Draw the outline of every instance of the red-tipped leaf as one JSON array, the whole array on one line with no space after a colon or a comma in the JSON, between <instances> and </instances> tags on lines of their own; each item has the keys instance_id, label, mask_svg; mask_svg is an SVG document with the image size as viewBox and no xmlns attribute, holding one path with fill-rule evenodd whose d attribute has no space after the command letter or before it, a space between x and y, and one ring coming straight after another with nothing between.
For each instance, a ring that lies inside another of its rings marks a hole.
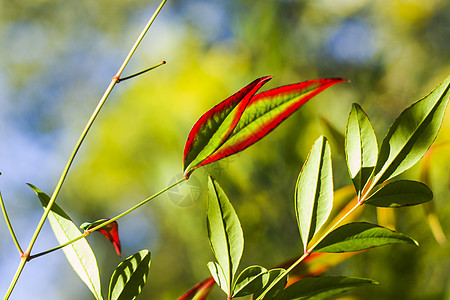
<instances>
[{"instance_id":1,"label":"red-tipped leaf","mask_svg":"<svg viewBox=\"0 0 450 300\"><path fill-rule=\"evenodd\" d=\"M201 300L205 299L211 290L215 285L215 281L213 277L209 277L203 281L202 282L197 284L182 296L177 299L180 300L188 300L192 299Z\"/></svg>"},{"instance_id":2,"label":"red-tipped leaf","mask_svg":"<svg viewBox=\"0 0 450 300\"><path fill-rule=\"evenodd\" d=\"M184 176L187 177L197 168L204 164L202 162L218 149L228 138L234 129L251 98L261 87L264 84L272 78L271 76L266 76L257 79L211 109L201 116L190 131L185 147L184 152L183 166Z\"/></svg>"},{"instance_id":3,"label":"red-tipped leaf","mask_svg":"<svg viewBox=\"0 0 450 300\"><path fill-rule=\"evenodd\" d=\"M121 247L118 230L118 222L114 221L97 230L99 232L105 236L113 245L117 254L120 256L121 254ZM97 226L104 222L110 220L108 219L101 219L91 223L87 222L88 223L83 223L80 227L84 230L88 230Z\"/></svg>"},{"instance_id":4,"label":"red-tipped leaf","mask_svg":"<svg viewBox=\"0 0 450 300\"><path fill-rule=\"evenodd\" d=\"M265 136L299 108L311 98L325 89L344 80L340 78L333 78L329 79L318 79L284 86L269 90L255 95L248 93L245 99L248 103L239 105L239 109L243 108L243 111L235 112L233 122L239 116L237 124L232 123L232 130L230 131L231 126L226 130L222 129L226 134L220 134L220 142L213 142L217 147L212 151L205 152L200 159L196 159L196 163L194 167L190 166L186 167L191 148L194 141L199 140L197 144L206 144L211 142L204 139L210 137L216 139L214 128L208 128L204 125L206 121L212 123L211 118L220 115L220 109L226 109L230 110L228 106L222 103L229 101L233 102L228 99L212 109L200 118L190 133L185 149L185 175L187 178L194 169L239 152L250 146ZM199 127L210 133L200 136L197 134ZM264 77L258 80L265 80L258 88L271 77ZM239 101L235 97L232 101ZM239 103L232 102L237 106Z\"/></svg>"}]
</instances>

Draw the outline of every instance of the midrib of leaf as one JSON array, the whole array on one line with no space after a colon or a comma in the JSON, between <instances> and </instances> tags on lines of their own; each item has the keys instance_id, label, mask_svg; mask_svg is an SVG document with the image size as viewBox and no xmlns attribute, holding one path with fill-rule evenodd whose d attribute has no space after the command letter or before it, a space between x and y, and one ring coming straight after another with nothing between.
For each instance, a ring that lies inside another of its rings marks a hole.
<instances>
[{"instance_id":1,"label":"midrib of leaf","mask_svg":"<svg viewBox=\"0 0 450 300\"><path fill-rule=\"evenodd\" d=\"M392 162L395 161L400 154L403 154L403 150L411 143L414 143L413 138L417 133L422 131L423 127L426 127L425 122L427 119L431 118L435 112L439 107L440 102L442 102L442 96L449 90L450 86L448 86L441 94L438 100L434 106L426 115L420 122L419 126L416 126L412 133L408 139L399 150L392 159L390 159L389 163L386 162L383 167L380 171L375 177L372 183L371 188L377 185L379 180L380 180L389 168L392 167ZM389 177L399 175L393 172Z\"/></svg>"},{"instance_id":2,"label":"midrib of leaf","mask_svg":"<svg viewBox=\"0 0 450 300\"><path fill-rule=\"evenodd\" d=\"M102 297L97 294L97 289L96 291L95 285L92 278L89 274L89 273L81 259L80 259L80 263L88 278L91 284L94 288L95 295L97 299L102 299ZM70 246L74 251L78 257L79 259L80 257L80 253L77 250L75 246L76 241L75 243L70 245ZM68 242L73 237L69 237L63 229L62 231L63 232ZM62 230L63 226L59 221L58 218L54 217L54 218L60 226Z\"/></svg>"}]
</instances>

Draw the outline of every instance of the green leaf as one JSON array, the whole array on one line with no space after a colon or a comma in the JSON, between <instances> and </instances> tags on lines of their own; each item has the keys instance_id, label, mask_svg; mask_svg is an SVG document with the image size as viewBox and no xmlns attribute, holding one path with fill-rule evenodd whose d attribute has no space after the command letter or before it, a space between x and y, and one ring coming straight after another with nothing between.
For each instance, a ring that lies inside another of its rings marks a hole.
<instances>
[{"instance_id":1,"label":"green leaf","mask_svg":"<svg viewBox=\"0 0 450 300\"><path fill-rule=\"evenodd\" d=\"M376 136L369 119L365 113L359 105L355 103L353 103L347 124L345 144L346 158L350 176L357 191L359 194L361 192L371 175L377 161L377 157L378 149Z\"/></svg>"},{"instance_id":2,"label":"green leaf","mask_svg":"<svg viewBox=\"0 0 450 300\"><path fill-rule=\"evenodd\" d=\"M149 270L151 261L151 253L147 250L141 250L141 251L127 258L119 264L112 275L109 288L109 300L133 300L140 294L147 280Z\"/></svg>"},{"instance_id":3,"label":"green leaf","mask_svg":"<svg viewBox=\"0 0 450 300\"><path fill-rule=\"evenodd\" d=\"M239 276L238 276L234 285L233 291L233 297L240 297L252 294L256 291L262 289L266 285L268 280L268 276L262 276L268 272L268 270L260 266L250 266L242 271Z\"/></svg>"},{"instance_id":4,"label":"green leaf","mask_svg":"<svg viewBox=\"0 0 450 300\"><path fill-rule=\"evenodd\" d=\"M316 140L300 173L297 181L295 199L295 207L297 219L304 250L306 252L308 243L325 222L330 214L332 208L333 196L333 187L332 170L330 148L328 143L325 137L321 136Z\"/></svg>"},{"instance_id":5,"label":"green leaf","mask_svg":"<svg viewBox=\"0 0 450 300\"><path fill-rule=\"evenodd\" d=\"M377 225L363 222L354 222L341 226L333 231L322 240L314 250L314 252L339 253L344 252L350 252L363 250L379 246L396 243L399 244L405 244L418 245L418 243L413 239L405 235Z\"/></svg>"},{"instance_id":6,"label":"green leaf","mask_svg":"<svg viewBox=\"0 0 450 300\"><path fill-rule=\"evenodd\" d=\"M352 288L369 285L378 284L377 282L370 279L352 277L336 276L323 276L319 277L308 277L294 283L286 288L278 295L277 299L282 300L301 300L306 299L313 300L326 299L337 294L342 293Z\"/></svg>"},{"instance_id":7,"label":"green leaf","mask_svg":"<svg viewBox=\"0 0 450 300\"><path fill-rule=\"evenodd\" d=\"M435 139L440 128L445 110L450 96L450 75L445 81L434 89L430 94L419 100L403 111L399 117L394 121L382 143L376 166L374 172L374 181L373 185L383 182L403 172L415 164L425 153Z\"/></svg>"},{"instance_id":8,"label":"green leaf","mask_svg":"<svg viewBox=\"0 0 450 300\"><path fill-rule=\"evenodd\" d=\"M399 181L391 182L381 188L375 193L365 200L364 203L380 207L397 207L417 205L432 200L433 196L432 191L428 187L428 186L420 182L407 180L401 180Z\"/></svg>"},{"instance_id":9,"label":"green leaf","mask_svg":"<svg viewBox=\"0 0 450 300\"><path fill-rule=\"evenodd\" d=\"M233 279L236 272L243 252L244 240L242 229L237 215L228 198L218 183L210 175L208 178L208 198L207 221L208 236L211 246L218 263L222 269L227 285L227 294L232 295L232 285Z\"/></svg>"},{"instance_id":10,"label":"green leaf","mask_svg":"<svg viewBox=\"0 0 450 300\"><path fill-rule=\"evenodd\" d=\"M253 294L253 299L258 299L269 286L277 279L282 276L284 277L272 287L260 300L272 300L277 299L278 294L284 289L287 283L287 276L283 276L287 271L284 269L279 268L275 269L271 269L268 273L264 273L262 279L266 284L261 290L257 291Z\"/></svg>"},{"instance_id":11,"label":"green leaf","mask_svg":"<svg viewBox=\"0 0 450 300\"><path fill-rule=\"evenodd\" d=\"M91 291L96 299L102 299L101 288L98 266L95 256L86 239L83 238L63 248L62 249L72 267L78 275ZM59 243L64 244L82 235L77 226L72 221L68 215L57 205L53 204L48 217L51 227ZM50 197L32 184L27 184L35 191L45 210L50 199Z\"/></svg>"},{"instance_id":12,"label":"green leaf","mask_svg":"<svg viewBox=\"0 0 450 300\"><path fill-rule=\"evenodd\" d=\"M208 269L209 269L212 276L217 284L228 296L230 292L230 283L228 279L225 275L222 268L217 262L212 261L207 263Z\"/></svg>"}]
</instances>

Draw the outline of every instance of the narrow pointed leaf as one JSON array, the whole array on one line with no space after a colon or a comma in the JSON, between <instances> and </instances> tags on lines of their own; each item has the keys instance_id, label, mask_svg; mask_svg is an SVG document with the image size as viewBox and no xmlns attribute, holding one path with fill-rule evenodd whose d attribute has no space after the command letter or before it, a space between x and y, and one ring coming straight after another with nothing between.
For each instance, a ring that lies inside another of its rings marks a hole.
<instances>
[{"instance_id":1,"label":"narrow pointed leaf","mask_svg":"<svg viewBox=\"0 0 450 300\"><path fill-rule=\"evenodd\" d=\"M430 94L419 100L403 111L399 117L394 121L382 143L376 166L374 172L374 184L381 183L403 172L415 164L425 153L435 139L442 123L443 116L450 97L450 75L445 81L434 89Z\"/></svg>"},{"instance_id":2,"label":"narrow pointed leaf","mask_svg":"<svg viewBox=\"0 0 450 300\"><path fill-rule=\"evenodd\" d=\"M289 286L280 293L277 299L282 300L292 300L315 299L313 300L325 299L353 288L369 285L378 284L377 282L370 279L352 277L334 276L323 276L319 277L311 277L300 280Z\"/></svg>"},{"instance_id":3,"label":"narrow pointed leaf","mask_svg":"<svg viewBox=\"0 0 450 300\"><path fill-rule=\"evenodd\" d=\"M233 297L240 297L252 294L258 290L260 290L266 285L268 280L268 276L262 276L269 271L261 266L250 266L242 271L239 276L238 276L234 285L233 292Z\"/></svg>"},{"instance_id":4,"label":"narrow pointed leaf","mask_svg":"<svg viewBox=\"0 0 450 300\"><path fill-rule=\"evenodd\" d=\"M118 222L114 221L99 229L98 232L99 232L105 236L113 245L117 254L120 256L121 254L121 247L118 230ZM88 230L97 226L104 222L110 220L108 219L101 219L96 221L83 223L80 227L80 228L84 230Z\"/></svg>"},{"instance_id":5,"label":"narrow pointed leaf","mask_svg":"<svg viewBox=\"0 0 450 300\"><path fill-rule=\"evenodd\" d=\"M208 277L208 278L197 284L182 296L177 299L180 300L202 300L206 298L209 293L215 285L215 281L213 277Z\"/></svg>"},{"instance_id":6,"label":"narrow pointed leaf","mask_svg":"<svg viewBox=\"0 0 450 300\"><path fill-rule=\"evenodd\" d=\"M273 269L269 271L269 272L262 275L265 282L267 282L265 286L261 290L257 291L253 294L253 299L258 299L263 293L278 277L283 276L286 272L286 270L279 268L275 269ZM277 297L280 292L284 289L287 283L287 276L284 276L281 280L272 287L260 300L271 300L278 299Z\"/></svg>"},{"instance_id":7,"label":"narrow pointed leaf","mask_svg":"<svg viewBox=\"0 0 450 300\"><path fill-rule=\"evenodd\" d=\"M118 265L111 278L109 289L109 300L133 300L140 294L147 280L149 270L151 262L151 253L147 250L141 250L141 251L129 257Z\"/></svg>"},{"instance_id":8,"label":"narrow pointed leaf","mask_svg":"<svg viewBox=\"0 0 450 300\"><path fill-rule=\"evenodd\" d=\"M363 203L381 207L395 207L410 206L425 203L423 202L431 201L433 197L432 191L424 184L420 182L407 180L399 180L401 181L390 182L381 188L367 199Z\"/></svg>"},{"instance_id":9,"label":"narrow pointed leaf","mask_svg":"<svg viewBox=\"0 0 450 300\"><path fill-rule=\"evenodd\" d=\"M325 137L321 136L316 140L300 173L297 181L295 199L295 207L297 219L304 250L306 252L308 243L325 222L330 214L332 208L333 196L333 185L331 159L330 147Z\"/></svg>"},{"instance_id":10,"label":"narrow pointed leaf","mask_svg":"<svg viewBox=\"0 0 450 300\"><path fill-rule=\"evenodd\" d=\"M86 239L83 238L63 248L62 249L67 259L75 271L81 279L88 287L94 295L96 299L102 299L101 288L98 266L95 256ZM57 205L53 204L48 217L51 227L60 245L78 237L82 234L76 225L72 221L68 215ZM32 184L28 184L38 196L44 209L47 207L50 197Z\"/></svg>"},{"instance_id":11,"label":"narrow pointed leaf","mask_svg":"<svg viewBox=\"0 0 450 300\"><path fill-rule=\"evenodd\" d=\"M214 153L205 160L202 165L210 163L244 150L265 136L292 114L311 98L327 88L345 80L338 78L331 79L318 79L280 87L257 94L253 96L232 133L224 144Z\"/></svg>"},{"instance_id":12,"label":"narrow pointed leaf","mask_svg":"<svg viewBox=\"0 0 450 300\"><path fill-rule=\"evenodd\" d=\"M185 173L185 177L189 177L190 173L197 168L205 164L204 160L217 150L227 139L234 129L251 98L261 86L273 77L266 76L255 80L235 94L215 106L199 118L190 132L184 149L183 170Z\"/></svg>"},{"instance_id":13,"label":"narrow pointed leaf","mask_svg":"<svg viewBox=\"0 0 450 300\"><path fill-rule=\"evenodd\" d=\"M396 243L401 244L405 244L418 245L418 243L413 239L405 235L377 225L363 222L357 222L344 225L336 229L323 239L314 250L314 252L321 252L334 253L358 251L384 245Z\"/></svg>"},{"instance_id":14,"label":"narrow pointed leaf","mask_svg":"<svg viewBox=\"0 0 450 300\"><path fill-rule=\"evenodd\" d=\"M360 193L371 175L377 161L378 146L375 133L368 117L358 104L354 103L349 116L347 125L345 142L346 158L350 176L358 193Z\"/></svg>"},{"instance_id":15,"label":"narrow pointed leaf","mask_svg":"<svg viewBox=\"0 0 450 300\"><path fill-rule=\"evenodd\" d=\"M231 295L232 282L242 256L244 241L242 229L237 215L226 195L218 183L212 177L208 177L208 198L207 223L208 235L211 247L219 265L222 269L228 288L227 294Z\"/></svg>"},{"instance_id":16,"label":"narrow pointed leaf","mask_svg":"<svg viewBox=\"0 0 450 300\"><path fill-rule=\"evenodd\" d=\"M222 268L217 262L212 261L207 264L209 270L217 285L228 295L230 295L230 283L228 279L226 277Z\"/></svg>"}]
</instances>

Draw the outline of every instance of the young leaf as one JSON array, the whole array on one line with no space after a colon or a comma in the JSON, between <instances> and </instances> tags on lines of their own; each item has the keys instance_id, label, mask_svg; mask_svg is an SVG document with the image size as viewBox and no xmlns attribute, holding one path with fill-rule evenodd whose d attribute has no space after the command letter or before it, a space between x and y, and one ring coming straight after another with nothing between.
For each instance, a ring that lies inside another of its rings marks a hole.
<instances>
[{"instance_id":1,"label":"young leaf","mask_svg":"<svg viewBox=\"0 0 450 300\"><path fill-rule=\"evenodd\" d=\"M227 139L232 132L241 117L244 110L252 97L260 87L273 77L268 76L257 79L233 95L212 108L199 118L190 132L184 149L183 170L185 173L185 177L189 177L190 173L197 168L204 164L204 160L217 150Z\"/></svg>"},{"instance_id":2,"label":"young leaf","mask_svg":"<svg viewBox=\"0 0 450 300\"><path fill-rule=\"evenodd\" d=\"M312 299L316 300L321 299L328 299L332 296L346 291L352 288L368 285L378 284L378 282L368 279L352 277L334 276L323 276L321 277L311 277L303 279L294 283L279 293L277 299L282 300L295 300Z\"/></svg>"},{"instance_id":3,"label":"young leaf","mask_svg":"<svg viewBox=\"0 0 450 300\"><path fill-rule=\"evenodd\" d=\"M240 297L252 294L256 291L262 289L266 285L268 280L268 276L262 276L268 272L268 270L260 266L250 266L242 271L239 276L238 276L234 285L233 291L233 297Z\"/></svg>"},{"instance_id":4,"label":"young leaf","mask_svg":"<svg viewBox=\"0 0 450 300\"><path fill-rule=\"evenodd\" d=\"M72 267L78 275L91 291L97 300L101 300L102 298L99 272L96 259L93 252L85 238L83 238L63 248L62 249ZM82 234L76 225L72 221L68 215L57 205L53 204L50 212L48 216L49 221L55 235L59 243L63 244L73 239L78 237ZM28 184L37 195L45 209L50 199L50 197L32 184Z\"/></svg>"},{"instance_id":5,"label":"young leaf","mask_svg":"<svg viewBox=\"0 0 450 300\"><path fill-rule=\"evenodd\" d=\"M356 189L359 194L367 182L375 166L377 159L378 147L375 133L368 117L359 105L354 102L348 119L345 142L346 158L350 176Z\"/></svg>"},{"instance_id":6,"label":"young leaf","mask_svg":"<svg viewBox=\"0 0 450 300\"><path fill-rule=\"evenodd\" d=\"M297 219L304 250L306 252L308 243L325 222L330 214L332 208L333 196L333 185L331 159L330 148L328 143L325 137L321 136L315 142L302 168L297 181L295 199L295 207Z\"/></svg>"},{"instance_id":7,"label":"young leaf","mask_svg":"<svg viewBox=\"0 0 450 300\"><path fill-rule=\"evenodd\" d=\"M118 222L114 221L97 230L99 232L105 236L113 245L117 254L120 256L121 254L121 247L118 230ZM109 220L110 219L102 219L92 222L86 222L81 225L80 228L84 230L88 230L97 226Z\"/></svg>"},{"instance_id":8,"label":"young leaf","mask_svg":"<svg viewBox=\"0 0 450 300\"><path fill-rule=\"evenodd\" d=\"M177 299L180 300L201 300L205 299L211 290L215 285L215 281L213 277L208 277L208 278L197 284L182 296Z\"/></svg>"},{"instance_id":9,"label":"young leaf","mask_svg":"<svg viewBox=\"0 0 450 300\"><path fill-rule=\"evenodd\" d=\"M206 127L201 125L211 118L211 110L202 116L191 131L185 149L184 169L186 178L195 168L205 165L241 151L250 146L265 136L299 108L307 101L320 92L327 88L345 80L339 78L325 79L312 80L295 84L287 85L263 92L250 97L250 101L245 107L237 123L229 135L215 134L217 126ZM187 166L190 161L191 145L197 139L199 140L198 144L204 145L208 143L216 145L220 145L214 151L202 156L198 163L189 163L193 166ZM205 140L212 137L221 136L220 143L213 141L210 142ZM221 115L218 107L223 103L213 108L215 115ZM205 133L202 137L197 137L200 126ZM221 132L230 132L221 126Z\"/></svg>"},{"instance_id":10,"label":"young leaf","mask_svg":"<svg viewBox=\"0 0 450 300\"><path fill-rule=\"evenodd\" d=\"M391 182L382 187L375 193L365 200L364 203L380 207L397 207L417 205L432 200L433 194L431 190L424 184L420 182L407 180L401 180L399 181Z\"/></svg>"},{"instance_id":11,"label":"young leaf","mask_svg":"<svg viewBox=\"0 0 450 300\"><path fill-rule=\"evenodd\" d=\"M278 267L277 269L273 269L268 272L263 274L263 281L268 283L266 283L266 284L261 290L257 291L253 294L253 299L258 299L263 293L278 277L283 276L283 274L287 271ZM277 297L280 292L284 289L287 283L287 276L284 276L281 280L274 285L260 300L271 300L278 299Z\"/></svg>"},{"instance_id":12,"label":"young leaf","mask_svg":"<svg viewBox=\"0 0 450 300\"><path fill-rule=\"evenodd\" d=\"M363 222L356 222L344 225L334 230L322 240L314 250L314 252L321 252L334 253L358 251L393 243L418 245L418 243L413 239L405 235L377 225Z\"/></svg>"},{"instance_id":13,"label":"young leaf","mask_svg":"<svg viewBox=\"0 0 450 300\"><path fill-rule=\"evenodd\" d=\"M445 110L449 100L450 94L450 75L446 80L434 89L430 94L419 100L403 111L390 127L388 132L382 143L379 155L374 172L374 185L385 181L403 172L415 164L425 153L435 139L440 128Z\"/></svg>"},{"instance_id":14,"label":"young leaf","mask_svg":"<svg viewBox=\"0 0 450 300\"><path fill-rule=\"evenodd\" d=\"M112 275L109 287L109 300L124 300L135 299L141 292L147 280L149 270L151 261L151 253L147 250L141 250L141 251L129 257L120 263Z\"/></svg>"},{"instance_id":15,"label":"young leaf","mask_svg":"<svg viewBox=\"0 0 450 300\"><path fill-rule=\"evenodd\" d=\"M210 175L208 178L208 198L207 221L208 235L211 247L219 265L223 271L227 289L227 295L232 295L231 284L238 267L243 251L244 240L241 226L237 215L226 195L218 183Z\"/></svg>"}]
</instances>

